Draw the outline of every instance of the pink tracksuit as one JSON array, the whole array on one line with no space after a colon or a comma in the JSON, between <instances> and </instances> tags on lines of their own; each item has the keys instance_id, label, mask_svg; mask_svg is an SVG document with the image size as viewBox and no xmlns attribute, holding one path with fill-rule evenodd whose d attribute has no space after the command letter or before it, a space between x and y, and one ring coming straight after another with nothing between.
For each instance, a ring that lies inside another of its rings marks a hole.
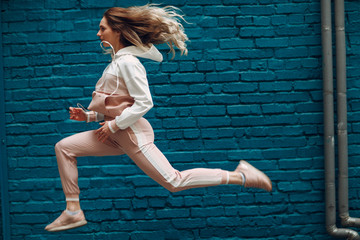
<instances>
[{"instance_id":1,"label":"pink tracksuit","mask_svg":"<svg viewBox=\"0 0 360 240\"><path fill-rule=\"evenodd\" d=\"M92 115L90 119L98 121L106 119L111 121L110 124L116 124L120 129L111 135L105 143L98 141L95 130L79 133L66 138L56 144L55 149L63 190L67 199L74 198L79 198L80 191L78 185L77 157L88 156L105 156L126 154L150 177L168 190L172 192L180 191L185 189L218 185L227 183L229 179L229 172L219 169L210 169L200 168L183 171L179 171L173 168L166 158L154 144L154 133L152 128L148 121L142 117L152 108L153 104L147 81L146 72L143 66L140 62L137 57L145 58L157 61L162 61L162 56L158 50L153 46L148 49L144 49L132 46L119 50L113 57L112 62L108 65L99 81L97 82L95 91L107 94L114 94L125 97L122 105L126 106L119 116L114 119L99 112L91 112Z\"/></svg>"}]
</instances>

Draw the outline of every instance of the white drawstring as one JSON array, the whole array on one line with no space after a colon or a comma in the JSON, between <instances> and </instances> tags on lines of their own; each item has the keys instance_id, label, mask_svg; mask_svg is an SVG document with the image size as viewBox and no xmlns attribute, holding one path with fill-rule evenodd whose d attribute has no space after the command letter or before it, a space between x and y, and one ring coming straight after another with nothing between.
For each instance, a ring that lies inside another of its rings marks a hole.
<instances>
[{"instance_id":1,"label":"white drawstring","mask_svg":"<svg viewBox=\"0 0 360 240\"><path fill-rule=\"evenodd\" d=\"M118 71L117 66L118 68L118 64L115 59L115 54L116 54L114 49L112 45L107 41L101 41L100 43L100 47L106 52L108 53L109 52L108 49L106 49L103 45L103 43L107 43L111 48L112 50L111 57L112 55L112 60L115 61L116 69L115 69L117 81L116 89L110 94L110 96L114 94L117 90L119 85L119 80Z\"/></svg>"},{"instance_id":2,"label":"white drawstring","mask_svg":"<svg viewBox=\"0 0 360 240\"><path fill-rule=\"evenodd\" d=\"M77 103L77 107L78 107L85 111L85 112L89 111L87 109L83 107L80 103Z\"/></svg>"},{"instance_id":3,"label":"white drawstring","mask_svg":"<svg viewBox=\"0 0 360 240\"><path fill-rule=\"evenodd\" d=\"M87 119L86 122L89 123L90 121L90 112L84 107L79 103L77 103L77 107L82 109L85 113Z\"/></svg>"}]
</instances>

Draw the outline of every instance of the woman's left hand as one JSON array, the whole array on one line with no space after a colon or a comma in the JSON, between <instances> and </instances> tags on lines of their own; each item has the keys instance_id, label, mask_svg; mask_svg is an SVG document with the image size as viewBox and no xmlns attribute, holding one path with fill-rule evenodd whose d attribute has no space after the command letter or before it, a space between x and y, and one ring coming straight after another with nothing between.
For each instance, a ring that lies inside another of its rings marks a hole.
<instances>
[{"instance_id":1,"label":"woman's left hand","mask_svg":"<svg viewBox=\"0 0 360 240\"><path fill-rule=\"evenodd\" d=\"M95 131L97 132L95 132L98 137L98 139L99 141L104 143L112 133L109 128L108 126L108 122L102 122L99 124L103 126L97 130Z\"/></svg>"}]
</instances>

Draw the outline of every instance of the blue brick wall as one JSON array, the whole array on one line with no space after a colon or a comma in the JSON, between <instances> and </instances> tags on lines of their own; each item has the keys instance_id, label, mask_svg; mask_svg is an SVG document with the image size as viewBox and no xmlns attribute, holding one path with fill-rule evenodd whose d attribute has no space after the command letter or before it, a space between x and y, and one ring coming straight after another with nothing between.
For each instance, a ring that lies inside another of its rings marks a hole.
<instances>
[{"instance_id":1,"label":"blue brick wall","mask_svg":"<svg viewBox=\"0 0 360 240\"><path fill-rule=\"evenodd\" d=\"M267 173L273 181L274 189L272 193L232 186L224 186L171 193L160 187L138 169L127 156L78 158L82 205L89 223L85 227L61 233L49 234L42 229L65 208L54 150L55 143L68 135L99 127L95 124L76 123L68 119L68 108L79 102L86 106L89 102L93 88L108 60L101 52L96 34L99 22L105 9L114 6L144 5L148 0L125 1L69 0L65 1L47 0L2 0L1 7L5 88L6 125L8 162L11 233L12 239L165 239L330 239L325 230L324 196L321 53L320 24L320 1L302 0L293 1L285 0L180 0L151 1L179 6L191 24L184 24L189 37L189 55L171 60L169 55L162 64L145 61L155 106L146 116L153 126L156 136L156 143L175 167L181 170L196 167L207 167L233 170L240 159L246 159ZM359 1L348 1L346 5L346 15L348 76L350 207L351 215L359 217L360 105L359 87L360 41ZM166 46L158 46L166 57Z\"/></svg>"}]
</instances>

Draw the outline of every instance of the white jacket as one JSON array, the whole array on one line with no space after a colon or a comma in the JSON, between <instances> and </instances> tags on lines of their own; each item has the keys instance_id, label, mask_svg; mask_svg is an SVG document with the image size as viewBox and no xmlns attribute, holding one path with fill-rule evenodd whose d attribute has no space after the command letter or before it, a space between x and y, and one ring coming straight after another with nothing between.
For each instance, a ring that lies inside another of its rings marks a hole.
<instances>
[{"instance_id":1,"label":"white jacket","mask_svg":"<svg viewBox=\"0 0 360 240\"><path fill-rule=\"evenodd\" d=\"M111 94L123 96L129 96L133 98L134 102L131 106L124 109L119 116L116 116L115 121L116 125L121 129L125 129L133 124L150 110L153 106L152 98L150 92L145 69L144 67L137 57L149 59L160 62L164 59L161 54L153 44L150 48L144 49L135 46L131 46L121 49L114 55L111 63L105 69L101 77L96 84L95 91L111 95Z\"/></svg>"}]
</instances>

